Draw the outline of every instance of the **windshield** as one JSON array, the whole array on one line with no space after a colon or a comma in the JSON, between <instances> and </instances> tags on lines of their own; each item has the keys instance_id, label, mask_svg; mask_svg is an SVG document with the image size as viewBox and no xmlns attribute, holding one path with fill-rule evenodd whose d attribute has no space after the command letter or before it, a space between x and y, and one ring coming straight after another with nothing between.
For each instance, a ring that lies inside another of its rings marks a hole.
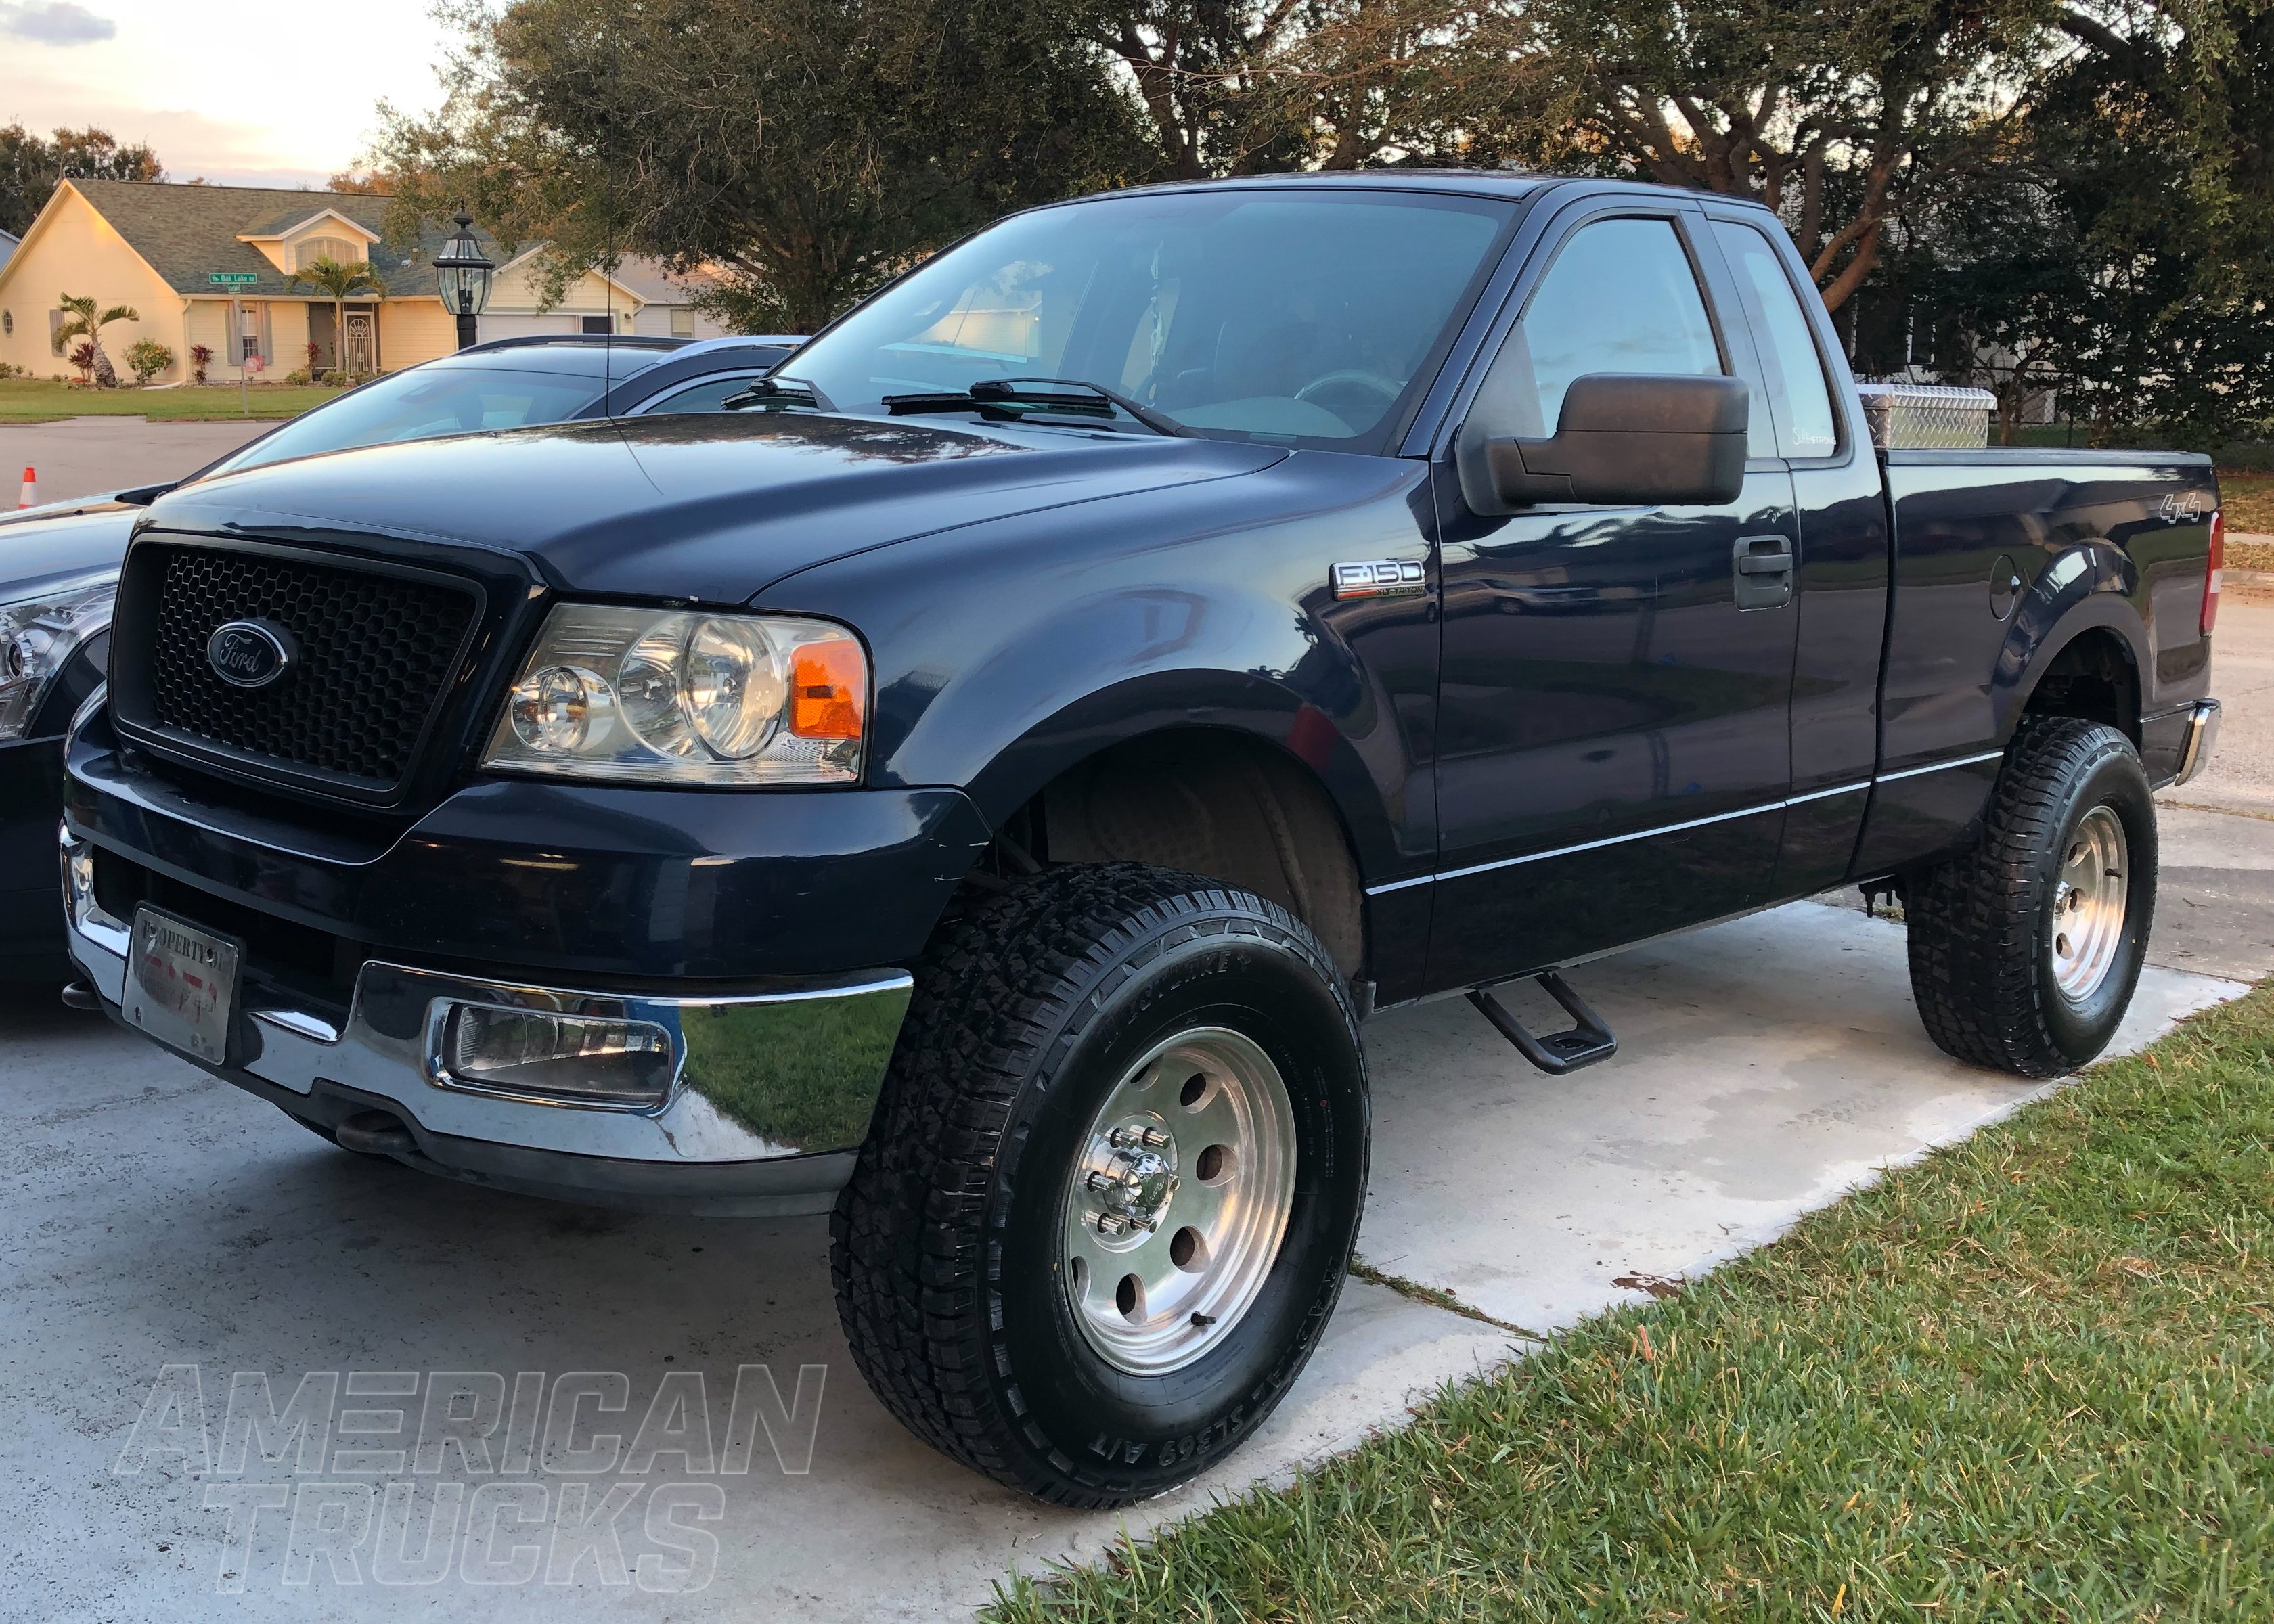
<instances>
[{"instance_id":1,"label":"windshield","mask_svg":"<svg viewBox=\"0 0 2274 1624\"><path fill-rule=\"evenodd\" d=\"M1345 449L1376 450L1472 296L1514 210L1495 199L1290 186L1286 188L1128 194L1017 215L957 247L869 301L785 366L843 412L879 412L886 395L962 390L984 379L1047 376L1103 385L1204 434Z\"/></svg>"},{"instance_id":2,"label":"windshield","mask_svg":"<svg viewBox=\"0 0 2274 1624\"><path fill-rule=\"evenodd\" d=\"M448 360L392 374L308 412L208 471L217 475L294 458L366 446L564 421L600 398L608 378L597 346L589 356L570 351L563 357L505 350L491 365ZM647 351L614 357L614 381L654 364L659 356Z\"/></svg>"}]
</instances>

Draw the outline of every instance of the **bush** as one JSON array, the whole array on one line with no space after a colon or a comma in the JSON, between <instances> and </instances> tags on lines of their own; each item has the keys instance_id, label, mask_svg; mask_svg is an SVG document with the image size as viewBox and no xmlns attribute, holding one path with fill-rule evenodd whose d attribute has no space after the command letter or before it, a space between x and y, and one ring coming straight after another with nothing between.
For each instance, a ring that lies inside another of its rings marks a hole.
<instances>
[{"instance_id":1,"label":"bush","mask_svg":"<svg viewBox=\"0 0 2274 1624\"><path fill-rule=\"evenodd\" d=\"M93 339L82 339L71 348L65 358L80 374L77 381L83 384L89 382L95 365L96 350Z\"/></svg>"},{"instance_id":2,"label":"bush","mask_svg":"<svg viewBox=\"0 0 2274 1624\"><path fill-rule=\"evenodd\" d=\"M311 383L311 374L307 368L298 368L287 373L279 380L282 384L289 386L304 386Z\"/></svg>"},{"instance_id":3,"label":"bush","mask_svg":"<svg viewBox=\"0 0 2274 1624\"><path fill-rule=\"evenodd\" d=\"M138 386L147 386L154 376L170 368L176 361L175 353L167 346L153 339L145 338L138 341L125 350L125 358L129 367L134 373Z\"/></svg>"},{"instance_id":4,"label":"bush","mask_svg":"<svg viewBox=\"0 0 2274 1624\"><path fill-rule=\"evenodd\" d=\"M190 347L189 353L193 370L192 381L201 386L207 382L207 370L215 358L215 351L208 346L200 344Z\"/></svg>"}]
</instances>

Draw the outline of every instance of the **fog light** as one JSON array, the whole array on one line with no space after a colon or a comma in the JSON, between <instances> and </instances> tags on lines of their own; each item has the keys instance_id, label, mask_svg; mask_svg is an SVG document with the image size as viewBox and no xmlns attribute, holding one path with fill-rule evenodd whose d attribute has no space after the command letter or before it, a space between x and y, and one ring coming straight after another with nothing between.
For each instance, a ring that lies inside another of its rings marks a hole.
<instances>
[{"instance_id":1,"label":"fog light","mask_svg":"<svg viewBox=\"0 0 2274 1624\"><path fill-rule=\"evenodd\" d=\"M94 848L91 843L75 838L66 823L59 828L59 854L61 858L64 895L70 922L82 932L106 929L124 932L125 927L102 909L97 898L94 869Z\"/></svg>"},{"instance_id":2,"label":"fog light","mask_svg":"<svg viewBox=\"0 0 2274 1624\"><path fill-rule=\"evenodd\" d=\"M92 844L73 839L66 832L62 846L67 897L74 921L84 918L96 907Z\"/></svg>"},{"instance_id":3,"label":"fog light","mask_svg":"<svg viewBox=\"0 0 2274 1624\"><path fill-rule=\"evenodd\" d=\"M672 1032L656 1023L485 1004L453 1004L442 1028L439 1058L444 1079L457 1086L615 1105L656 1105L666 1098L673 1077L674 1048Z\"/></svg>"}]
</instances>

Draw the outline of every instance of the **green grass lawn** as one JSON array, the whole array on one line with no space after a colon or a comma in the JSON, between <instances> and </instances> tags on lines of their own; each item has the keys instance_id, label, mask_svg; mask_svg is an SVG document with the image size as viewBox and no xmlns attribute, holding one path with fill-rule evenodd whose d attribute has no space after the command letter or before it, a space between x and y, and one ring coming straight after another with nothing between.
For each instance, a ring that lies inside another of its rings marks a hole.
<instances>
[{"instance_id":1,"label":"green grass lawn","mask_svg":"<svg viewBox=\"0 0 2274 1624\"><path fill-rule=\"evenodd\" d=\"M2145 1056L2098 1067L2079 1085L1803 1222L1788 1238L1724 1267L1668 1300L1593 1319L1499 1376L1443 1392L1400 1430L1276 1490L1244 1498L1048 1586L1007 1585L990 1620L2268 1620L2274 1610L2274 988L2197 1019Z\"/></svg>"},{"instance_id":2,"label":"green grass lawn","mask_svg":"<svg viewBox=\"0 0 2274 1624\"><path fill-rule=\"evenodd\" d=\"M126 387L107 390L79 388L43 380L0 379L0 424L42 423L78 416L141 416L152 421L192 421L243 417L245 411L238 387L213 386L152 390ZM257 419L289 418L338 395L338 390L326 387L259 384L249 389L251 416Z\"/></svg>"}]
</instances>

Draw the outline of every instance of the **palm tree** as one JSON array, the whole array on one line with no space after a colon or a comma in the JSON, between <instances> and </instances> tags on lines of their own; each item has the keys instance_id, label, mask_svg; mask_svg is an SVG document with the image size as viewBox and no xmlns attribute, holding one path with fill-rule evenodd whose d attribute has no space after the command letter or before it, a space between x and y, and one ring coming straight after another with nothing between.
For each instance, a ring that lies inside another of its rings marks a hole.
<instances>
[{"instance_id":1,"label":"palm tree","mask_svg":"<svg viewBox=\"0 0 2274 1624\"><path fill-rule=\"evenodd\" d=\"M365 292L383 294L384 289L365 263L343 263L327 256L317 258L293 273L292 284L305 282L331 299L335 315L332 370L336 373L346 372L344 348L344 301Z\"/></svg>"},{"instance_id":2,"label":"palm tree","mask_svg":"<svg viewBox=\"0 0 2274 1624\"><path fill-rule=\"evenodd\" d=\"M119 305L98 312L97 302L93 297L77 297L63 294L58 296L60 307L71 316L56 330L55 341L58 349L71 339L84 336L92 346L92 367L94 383L100 387L117 387L116 370L99 340L102 327L117 320L139 321L139 314L132 306Z\"/></svg>"}]
</instances>

